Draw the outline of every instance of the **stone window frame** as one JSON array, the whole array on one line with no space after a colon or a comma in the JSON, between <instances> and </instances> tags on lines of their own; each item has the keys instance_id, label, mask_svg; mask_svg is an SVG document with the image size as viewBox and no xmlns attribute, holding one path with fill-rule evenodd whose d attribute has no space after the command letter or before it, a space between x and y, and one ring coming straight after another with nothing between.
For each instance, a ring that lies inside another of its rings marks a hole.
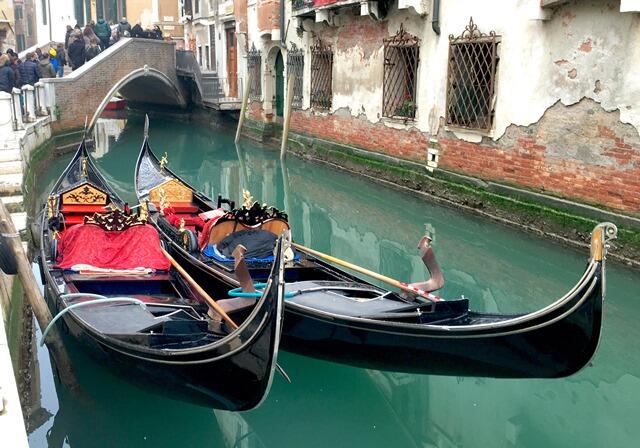
<instances>
[{"instance_id":1,"label":"stone window frame","mask_svg":"<svg viewBox=\"0 0 640 448\"><path fill-rule=\"evenodd\" d=\"M402 23L397 33L390 37L383 39L383 51L384 57L382 109L382 116L389 118L398 118L406 121L415 120L417 109L417 86L419 78L419 67L420 59L419 55L421 39L405 31Z\"/></svg>"},{"instance_id":2,"label":"stone window frame","mask_svg":"<svg viewBox=\"0 0 640 448\"><path fill-rule=\"evenodd\" d=\"M313 109L322 110L330 110L332 105L332 99L333 93L332 89L333 75L333 50L330 45L326 45L322 40L318 39L316 43L310 48L311 52L311 68L310 99L310 105Z\"/></svg>"},{"instance_id":3,"label":"stone window frame","mask_svg":"<svg viewBox=\"0 0 640 448\"><path fill-rule=\"evenodd\" d=\"M445 125L448 127L481 132L490 132L494 125L495 113L495 98L497 71L499 61L498 46L501 41L501 37L491 30L488 34L481 33L471 17L470 21L461 35L456 37L452 33L449 37L449 47L447 63L447 79L445 117Z\"/></svg>"}]
</instances>

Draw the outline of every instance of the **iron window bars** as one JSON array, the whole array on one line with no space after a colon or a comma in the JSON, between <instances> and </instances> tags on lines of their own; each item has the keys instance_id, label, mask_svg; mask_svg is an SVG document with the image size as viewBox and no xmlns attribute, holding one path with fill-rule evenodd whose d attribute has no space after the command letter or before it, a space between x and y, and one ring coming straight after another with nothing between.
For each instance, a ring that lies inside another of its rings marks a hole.
<instances>
[{"instance_id":1,"label":"iron window bars","mask_svg":"<svg viewBox=\"0 0 640 448\"><path fill-rule=\"evenodd\" d=\"M316 44L311 47L311 96L310 94L311 107L322 109L330 109L332 102L332 78L333 52L330 46L324 44L322 41L318 40Z\"/></svg>"},{"instance_id":2,"label":"iron window bars","mask_svg":"<svg viewBox=\"0 0 640 448\"><path fill-rule=\"evenodd\" d=\"M256 49L255 44L253 44L251 49L247 53L247 63L248 75L250 76L249 93L249 98L252 100L260 100L262 95L261 88L261 51Z\"/></svg>"},{"instance_id":3,"label":"iron window bars","mask_svg":"<svg viewBox=\"0 0 640 448\"><path fill-rule=\"evenodd\" d=\"M485 131L490 130L493 124L494 112L493 100L497 67L498 62L497 47L501 38L492 31L488 34L481 33L472 18L461 35L457 37L449 36L449 45L446 108L446 124L455 127Z\"/></svg>"},{"instance_id":4,"label":"iron window bars","mask_svg":"<svg viewBox=\"0 0 640 448\"><path fill-rule=\"evenodd\" d=\"M396 35L383 39L384 47L383 107L383 116L404 118L405 120L414 119L416 115L416 91L418 77L419 51L420 39L404 31L402 23Z\"/></svg>"},{"instance_id":5,"label":"iron window bars","mask_svg":"<svg viewBox=\"0 0 640 448\"><path fill-rule=\"evenodd\" d=\"M300 109L303 105L303 84L304 62L304 49L298 49L296 45L292 42L291 47L287 53L287 70L288 76L295 75L295 78L293 90L292 107Z\"/></svg>"}]
</instances>

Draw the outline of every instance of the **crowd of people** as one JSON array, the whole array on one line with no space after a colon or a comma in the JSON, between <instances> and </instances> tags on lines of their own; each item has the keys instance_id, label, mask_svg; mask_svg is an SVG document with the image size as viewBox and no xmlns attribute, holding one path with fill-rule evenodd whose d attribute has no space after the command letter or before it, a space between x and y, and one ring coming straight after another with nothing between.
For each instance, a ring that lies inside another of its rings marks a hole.
<instances>
[{"instance_id":1,"label":"crowd of people","mask_svg":"<svg viewBox=\"0 0 640 448\"><path fill-rule=\"evenodd\" d=\"M39 48L34 52L27 53L22 61L16 52L10 49L4 54L0 54L0 91L11 93L14 87L19 88L27 84L33 85L41 79L60 77L64 76L64 68L68 65L72 70L76 70L84 64L118 41L122 37L134 37L156 39L163 40L163 33L159 26L155 25L152 29L143 29L139 22L132 27L124 16L116 25L101 18L96 22L92 21L82 29L77 23L74 27L67 25L64 43L58 43L55 47L51 46L47 52Z\"/></svg>"}]
</instances>

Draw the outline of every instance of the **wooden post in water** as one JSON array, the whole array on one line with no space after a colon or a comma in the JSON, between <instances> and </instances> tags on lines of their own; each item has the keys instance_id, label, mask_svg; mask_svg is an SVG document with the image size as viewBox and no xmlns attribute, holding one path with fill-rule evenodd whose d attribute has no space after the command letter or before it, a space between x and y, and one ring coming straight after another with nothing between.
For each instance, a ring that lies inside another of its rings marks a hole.
<instances>
[{"instance_id":1,"label":"wooden post in water","mask_svg":"<svg viewBox=\"0 0 640 448\"><path fill-rule=\"evenodd\" d=\"M29 261L25 253L19 235L4 204L0 199L0 231L6 238L10 249L15 257L18 268L18 275L29 303L32 308L40 328L43 332L52 319L52 316L41 292ZM55 361L61 381L70 389L75 389L78 385L74 375L69 357L55 328L53 328L47 336L47 345Z\"/></svg>"},{"instance_id":2,"label":"wooden post in water","mask_svg":"<svg viewBox=\"0 0 640 448\"><path fill-rule=\"evenodd\" d=\"M293 92L296 75L292 73L289 76L287 86L287 96L285 114L283 128L280 157L284 157L287 145L288 136L291 116L292 106Z\"/></svg>"},{"instance_id":3,"label":"wooden post in water","mask_svg":"<svg viewBox=\"0 0 640 448\"><path fill-rule=\"evenodd\" d=\"M247 73L244 84L243 91L243 97L241 110L237 129L235 139L236 144L239 140L241 131L243 124L248 103L249 95L249 90L251 74Z\"/></svg>"}]
</instances>

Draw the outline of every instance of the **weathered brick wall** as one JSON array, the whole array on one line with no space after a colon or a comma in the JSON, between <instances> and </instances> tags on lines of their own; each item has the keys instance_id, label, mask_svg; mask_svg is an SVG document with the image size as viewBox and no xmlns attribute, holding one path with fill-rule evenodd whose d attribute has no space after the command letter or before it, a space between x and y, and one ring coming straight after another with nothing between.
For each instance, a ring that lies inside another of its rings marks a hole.
<instances>
[{"instance_id":1,"label":"weathered brick wall","mask_svg":"<svg viewBox=\"0 0 640 448\"><path fill-rule=\"evenodd\" d=\"M52 123L54 132L78 128L84 126L85 116L91 117L109 90L121 79L132 71L143 67L147 65L164 73L179 87L175 63L175 44L171 42L145 39L128 39L111 48L94 60L90 61L91 67L87 70L83 67L78 71L78 75L62 78L46 80L55 84L55 99L59 114L58 120Z\"/></svg>"},{"instance_id":2,"label":"weathered brick wall","mask_svg":"<svg viewBox=\"0 0 640 448\"><path fill-rule=\"evenodd\" d=\"M594 100L585 99L569 107L557 103L547 110L539 122L528 127L510 126L504 136L496 142L486 138L479 144L466 142L455 138L451 132L441 132L438 141L441 149L440 167L483 178L501 181L619 210L636 213L640 213L640 136L633 126L622 123L619 118L619 112L606 112Z\"/></svg>"},{"instance_id":3,"label":"weathered brick wall","mask_svg":"<svg viewBox=\"0 0 640 448\"><path fill-rule=\"evenodd\" d=\"M266 31L280 28L280 4L279 0L259 0L257 11L258 15L257 26L259 31Z\"/></svg>"},{"instance_id":4,"label":"weathered brick wall","mask_svg":"<svg viewBox=\"0 0 640 448\"><path fill-rule=\"evenodd\" d=\"M617 112L608 112L592 100L584 99L578 103L567 107L559 103L548 109L539 122L527 127L510 126L502 138L496 141L486 138L479 143L472 143L459 139L450 131L441 130L437 136L440 150L439 167L488 180L493 180L635 214L640 213L640 137L633 126L622 123ZM348 111L339 110L332 114L315 114L309 111L294 110L291 120L291 131L402 158L425 163L429 136L415 129L395 129L380 122L372 123L362 117L352 117ZM267 121L259 102L251 102L249 116L254 120Z\"/></svg>"},{"instance_id":5,"label":"weathered brick wall","mask_svg":"<svg viewBox=\"0 0 640 448\"><path fill-rule=\"evenodd\" d=\"M354 146L381 153L389 154L396 157L426 162L426 150L428 142L428 136L414 128L408 130L391 128L381 123L372 123L363 118L352 117L347 110L339 110L332 114L315 115L308 111L295 110L291 117L291 129L296 132L319 137L347 145Z\"/></svg>"}]
</instances>

